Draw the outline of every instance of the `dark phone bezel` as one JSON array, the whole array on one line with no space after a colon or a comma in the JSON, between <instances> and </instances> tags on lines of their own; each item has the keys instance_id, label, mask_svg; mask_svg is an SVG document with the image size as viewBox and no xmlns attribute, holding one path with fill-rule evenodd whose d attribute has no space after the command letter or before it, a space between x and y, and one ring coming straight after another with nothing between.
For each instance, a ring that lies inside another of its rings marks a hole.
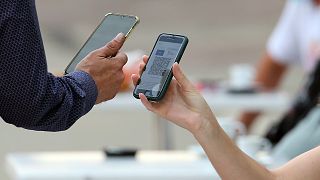
<instances>
[{"instance_id":1,"label":"dark phone bezel","mask_svg":"<svg viewBox=\"0 0 320 180\"><path fill-rule=\"evenodd\" d=\"M181 47L175 60L175 62L180 63L180 61L185 50L189 41L187 37L182 35L166 33L161 33L158 37L156 41L150 54L150 56L152 55L155 48L161 36L168 36L175 37L179 37L184 39L181 45ZM159 95L156 97L154 97L146 96L149 101L160 101L164 96L168 88L173 77L172 66L170 72L165 82L163 87L160 91ZM137 99L140 99L138 94L135 93L137 86L135 86L135 88L133 92L133 96ZM140 79L138 83L139 85L140 81ZM143 70L142 74L144 72Z\"/></svg>"},{"instance_id":2,"label":"dark phone bezel","mask_svg":"<svg viewBox=\"0 0 320 180\"><path fill-rule=\"evenodd\" d=\"M135 23L133 24L131 28L125 36L127 40L127 38L136 26L140 21L139 17L131 15L122 14L114 13L110 13L106 14L98 25L90 35L86 41L79 50L67 66L64 71L65 76L66 75L73 72L68 72L69 69L72 64L78 55L88 42L98 29L101 25L106 19L107 17L112 15L116 16L127 17L133 18L135 19Z\"/></svg>"}]
</instances>

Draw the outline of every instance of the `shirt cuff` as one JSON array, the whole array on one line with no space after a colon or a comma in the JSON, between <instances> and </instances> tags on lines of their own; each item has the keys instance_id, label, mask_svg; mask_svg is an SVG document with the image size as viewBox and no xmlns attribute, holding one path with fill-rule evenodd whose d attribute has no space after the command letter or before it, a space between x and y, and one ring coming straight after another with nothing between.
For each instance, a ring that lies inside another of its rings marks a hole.
<instances>
[{"instance_id":1,"label":"shirt cuff","mask_svg":"<svg viewBox=\"0 0 320 180\"><path fill-rule=\"evenodd\" d=\"M83 71L76 71L66 75L66 76L75 80L82 90L79 94L83 99L84 97L85 111L86 113L90 111L95 104L98 94L98 90L94 80L93 79L89 74Z\"/></svg>"}]
</instances>

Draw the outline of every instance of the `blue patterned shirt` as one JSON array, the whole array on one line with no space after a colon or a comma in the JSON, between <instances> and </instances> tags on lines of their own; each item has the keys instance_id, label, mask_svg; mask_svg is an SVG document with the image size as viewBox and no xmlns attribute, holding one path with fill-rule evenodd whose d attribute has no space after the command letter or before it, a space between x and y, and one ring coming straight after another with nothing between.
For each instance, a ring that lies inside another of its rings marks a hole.
<instances>
[{"instance_id":1,"label":"blue patterned shirt","mask_svg":"<svg viewBox=\"0 0 320 180\"><path fill-rule=\"evenodd\" d=\"M97 89L94 81L87 73L80 71L75 72L63 77L56 77L48 73L46 59L40 31L34 0L1 0L0 3L0 116L5 121L18 127L22 127L28 129L42 131L60 131L65 130L72 126L79 118L91 110L95 103L97 96Z\"/></svg>"}]
</instances>

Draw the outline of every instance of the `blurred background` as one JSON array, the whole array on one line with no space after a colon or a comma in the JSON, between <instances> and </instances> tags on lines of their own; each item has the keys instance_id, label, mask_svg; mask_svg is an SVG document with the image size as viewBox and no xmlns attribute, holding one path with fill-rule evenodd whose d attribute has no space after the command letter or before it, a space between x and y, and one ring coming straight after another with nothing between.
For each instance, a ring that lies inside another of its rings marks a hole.
<instances>
[{"instance_id":1,"label":"blurred background","mask_svg":"<svg viewBox=\"0 0 320 180\"><path fill-rule=\"evenodd\" d=\"M188 76L195 80L203 79L218 80L228 79L230 67L234 64L241 63L247 63L255 66L264 52L266 42L279 17L285 1L273 0L244 0L240 1L232 0L201 0L197 1L191 0L78 0L42 0L36 2L47 57L49 72L62 72L106 13L113 12L136 15L141 19L140 23L133 32L124 47L123 51L142 50L148 54L151 50L158 35L163 32L169 32L187 35L190 41L181 63ZM47 151L60 151L99 150L107 146L116 146L135 147L141 149L157 149L155 119L153 115L142 109L137 111L125 109L101 111L95 109L82 118L67 132L54 133L34 132L16 128L1 121L0 172L0 179L8 179L5 172L5 155L10 152ZM174 149L185 149L196 142L190 134L181 128L173 127L172 137L174 144ZM281 88L293 95L300 84L302 71L297 68L291 68L289 74ZM264 129L271 124L263 119L277 119L279 114L273 113L260 117L263 122L253 129L253 133L262 134ZM226 111L216 112L220 116L229 116L236 117L237 113Z\"/></svg>"}]
</instances>

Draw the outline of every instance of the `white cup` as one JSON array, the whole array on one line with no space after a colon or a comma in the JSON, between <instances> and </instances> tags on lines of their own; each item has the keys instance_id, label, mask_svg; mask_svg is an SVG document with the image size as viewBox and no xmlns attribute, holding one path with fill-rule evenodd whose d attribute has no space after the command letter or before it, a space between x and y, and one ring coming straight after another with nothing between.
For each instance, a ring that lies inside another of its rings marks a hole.
<instances>
[{"instance_id":1,"label":"white cup","mask_svg":"<svg viewBox=\"0 0 320 180\"><path fill-rule=\"evenodd\" d=\"M218 118L218 122L221 127L232 140L236 140L238 136L240 136L246 134L246 129L244 125L241 122L228 117L224 117L222 118Z\"/></svg>"},{"instance_id":2,"label":"white cup","mask_svg":"<svg viewBox=\"0 0 320 180\"><path fill-rule=\"evenodd\" d=\"M240 149L245 153L251 157L253 158L257 158L256 157L259 152L265 152L269 153L271 150L272 146L270 142L270 141L263 137L255 135L249 135L247 136L239 136L237 139L237 144Z\"/></svg>"},{"instance_id":3,"label":"white cup","mask_svg":"<svg viewBox=\"0 0 320 180\"><path fill-rule=\"evenodd\" d=\"M232 65L230 69L230 80L229 84L231 88L236 89L245 89L252 88L254 85L255 69L252 65L248 64L234 64L236 65Z\"/></svg>"}]
</instances>

